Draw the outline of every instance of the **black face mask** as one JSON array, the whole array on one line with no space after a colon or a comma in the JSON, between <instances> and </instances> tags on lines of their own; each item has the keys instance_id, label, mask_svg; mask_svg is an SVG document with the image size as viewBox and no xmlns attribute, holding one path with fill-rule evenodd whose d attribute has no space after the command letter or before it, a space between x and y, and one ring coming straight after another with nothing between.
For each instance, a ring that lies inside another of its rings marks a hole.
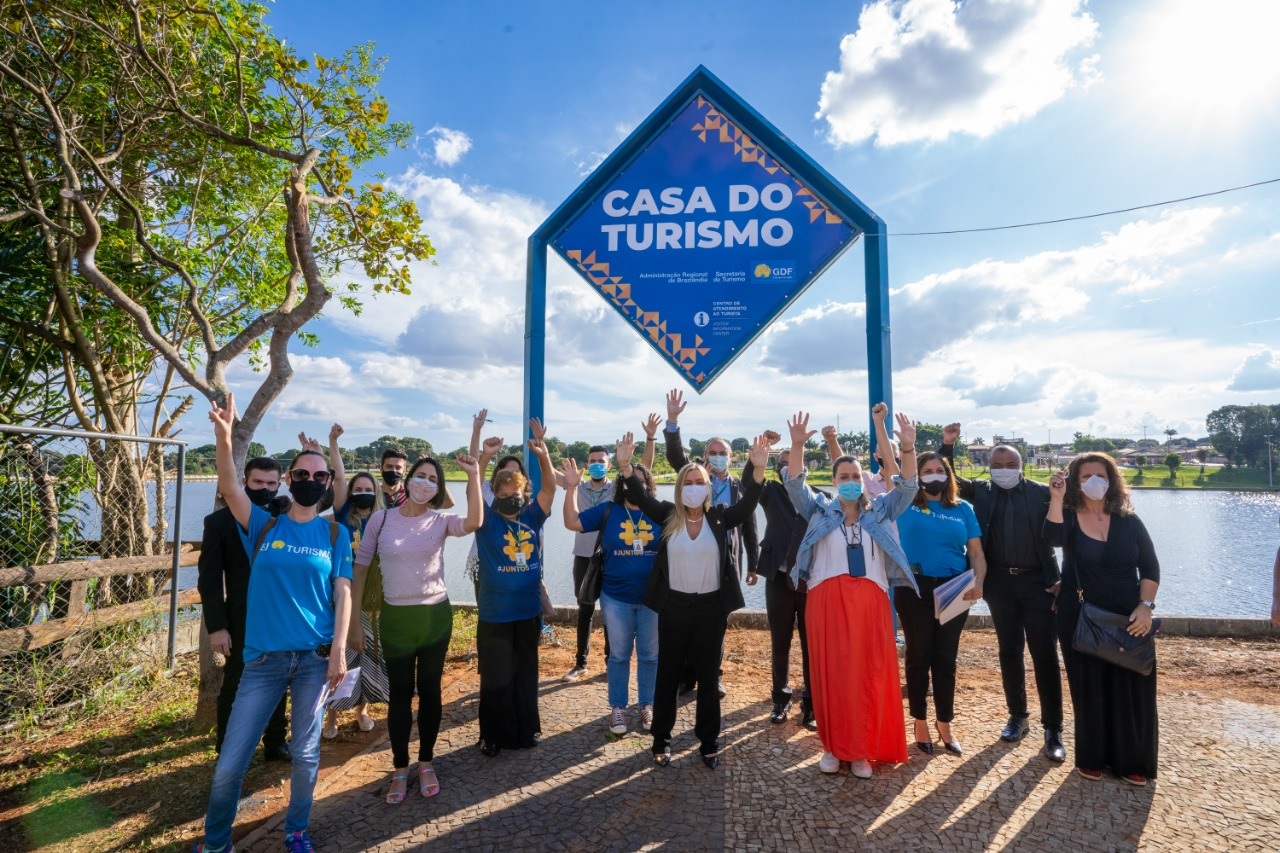
<instances>
[{"instance_id":1,"label":"black face mask","mask_svg":"<svg viewBox=\"0 0 1280 853\"><path fill-rule=\"evenodd\" d=\"M290 492L295 503L303 507L311 507L320 502L327 490L327 484L320 484L311 479L299 482L291 482L290 487Z\"/></svg>"},{"instance_id":2,"label":"black face mask","mask_svg":"<svg viewBox=\"0 0 1280 853\"><path fill-rule=\"evenodd\" d=\"M353 494L350 499L353 507L358 510L368 510L374 507L376 498L376 494L362 493L360 494Z\"/></svg>"},{"instance_id":3,"label":"black face mask","mask_svg":"<svg viewBox=\"0 0 1280 853\"><path fill-rule=\"evenodd\" d=\"M252 489L246 488L245 493L254 505L265 508L276 497L278 489L272 489L262 488Z\"/></svg>"},{"instance_id":4,"label":"black face mask","mask_svg":"<svg viewBox=\"0 0 1280 853\"><path fill-rule=\"evenodd\" d=\"M940 481L938 482L920 483L921 487L928 495L941 495L947 485L947 481Z\"/></svg>"},{"instance_id":5,"label":"black face mask","mask_svg":"<svg viewBox=\"0 0 1280 853\"><path fill-rule=\"evenodd\" d=\"M525 504L525 496L518 494L505 497L495 497L493 501L493 507L496 511L505 516L513 516L518 514Z\"/></svg>"},{"instance_id":6,"label":"black face mask","mask_svg":"<svg viewBox=\"0 0 1280 853\"><path fill-rule=\"evenodd\" d=\"M381 472L382 479L386 485L394 487L401 482L403 476L400 472L391 470Z\"/></svg>"}]
</instances>

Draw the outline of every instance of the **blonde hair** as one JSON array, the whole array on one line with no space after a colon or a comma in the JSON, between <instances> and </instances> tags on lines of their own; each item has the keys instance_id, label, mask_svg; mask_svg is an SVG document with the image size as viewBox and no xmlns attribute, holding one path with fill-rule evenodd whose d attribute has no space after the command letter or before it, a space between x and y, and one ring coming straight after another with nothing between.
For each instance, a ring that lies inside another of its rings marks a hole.
<instances>
[{"instance_id":1,"label":"blonde hair","mask_svg":"<svg viewBox=\"0 0 1280 853\"><path fill-rule=\"evenodd\" d=\"M508 484L515 484L518 493L528 497L529 486L528 481L523 472L507 469L496 471L492 480L492 488L495 494Z\"/></svg>"},{"instance_id":2,"label":"blonde hair","mask_svg":"<svg viewBox=\"0 0 1280 853\"><path fill-rule=\"evenodd\" d=\"M665 542L675 536L684 527L688 519L688 511L682 501L682 496L686 474L695 470L701 473L705 484L708 488L708 494L703 504L704 513L710 506L710 487L711 479L706 469L700 464L696 462L690 462L681 468L677 475L675 487L674 507L663 526L662 538Z\"/></svg>"}]
</instances>

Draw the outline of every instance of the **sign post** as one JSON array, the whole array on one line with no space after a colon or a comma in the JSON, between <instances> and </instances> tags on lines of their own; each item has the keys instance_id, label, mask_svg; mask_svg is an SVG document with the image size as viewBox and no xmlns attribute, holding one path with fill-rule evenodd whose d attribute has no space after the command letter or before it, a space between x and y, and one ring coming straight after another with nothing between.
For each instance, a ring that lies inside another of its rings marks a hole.
<instances>
[{"instance_id":1,"label":"sign post","mask_svg":"<svg viewBox=\"0 0 1280 853\"><path fill-rule=\"evenodd\" d=\"M525 369L525 421L543 416L547 247L552 247L700 394L824 271L860 236L865 236L869 399L891 403L887 254L883 221L706 69L700 66L559 206L528 240Z\"/></svg>"}]
</instances>

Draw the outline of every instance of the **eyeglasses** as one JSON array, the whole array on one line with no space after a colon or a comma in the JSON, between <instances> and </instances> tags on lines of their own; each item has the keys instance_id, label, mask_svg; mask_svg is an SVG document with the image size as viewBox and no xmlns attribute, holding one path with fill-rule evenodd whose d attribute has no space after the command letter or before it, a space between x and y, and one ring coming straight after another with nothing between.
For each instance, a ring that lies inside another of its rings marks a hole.
<instances>
[{"instance_id":1,"label":"eyeglasses","mask_svg":"<svg viewBox=\"0 0 1280 853\"><path fill-rule=\"evenodd\" d=\"M320 485L324 485L328 484L332 476L330 472L325 471L311 472L305 469L293 469L288 472L291 481L297 483L313 480Z\"/></svg>"}]
</instances>

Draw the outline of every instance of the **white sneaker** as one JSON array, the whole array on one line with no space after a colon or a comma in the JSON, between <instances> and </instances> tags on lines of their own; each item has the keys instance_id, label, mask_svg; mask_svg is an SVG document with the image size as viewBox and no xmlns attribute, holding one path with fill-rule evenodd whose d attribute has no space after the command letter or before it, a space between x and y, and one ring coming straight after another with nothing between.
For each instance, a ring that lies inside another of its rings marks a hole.
<instances>
[{"instance_id":1,"label":"white sneaker","mask_svg":"<svg viewBox=\"0 0 1280 853\"><path fill-rule=\"evenodd\" d=\"M824 752L819 762L819 768L822 773L829 774L834 774L839 772L840 766L840 760L832 753L828 752Z\"/></svg>"},{"instance_id":2,"label":"white sneaker","mask_svg":"<svg viewBox=\"0 0 1280 853\"><path fill-rule=\"evenodd\" d=\"M872 777L872 768L868 760L863 759L851 762L851 772L853 776L862 779L868 779Z\"/></svg>"},{"instance_id":3,"label":"white sneaker","mask_svg":"<svg viewBox=\"0 0 1280 853\"><path fill-rule=\"evenodd\" d=\"M586 667L575 666L562 677L562 682L575 682L587 674L587 670Z\"/></svg>"},{"instance_id":4,"label":"white sneaker","mask_svg":"<svg viewBox=\"0 0 1280 853\"><path fill-rule=\"evenodd\" d=\"M651 704L641 705L640 712L641 726L644 731L650 731L653 721L654 712Z\"/></svg>"},{"instance_id":5,"label":"white sneaker","mask_svg":"<svg viewBox=\"0 0 1280 853\"><path fill-rule=\"evenodd\" d=\"M620 735L625 734L627 730L627 723L624 709L620 707L616 707L612 709L610 717L609 729L613 734Z\"/></svg>"}]
</instances>

